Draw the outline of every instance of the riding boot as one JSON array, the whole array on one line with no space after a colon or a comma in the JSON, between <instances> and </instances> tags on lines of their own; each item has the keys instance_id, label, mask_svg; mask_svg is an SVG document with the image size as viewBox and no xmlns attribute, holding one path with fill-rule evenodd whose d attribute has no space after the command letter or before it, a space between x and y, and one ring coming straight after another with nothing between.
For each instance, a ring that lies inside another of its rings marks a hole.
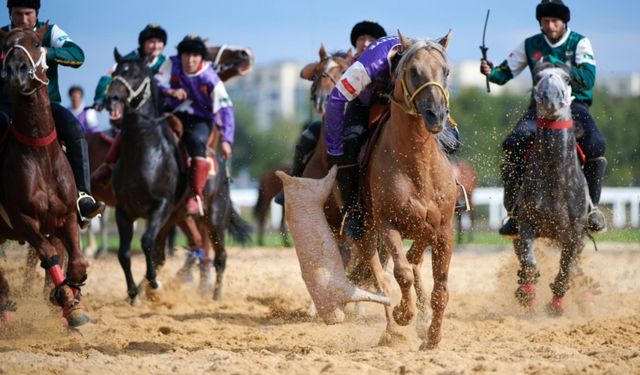
<instances>
[{"instance_id":1,"label":"riding boot","mask_svg":"<svg viewBox=\"0 0 640 375\"><path fill-rule=\"evenodd\" d=\"M293 164L290 173L291 176L296 177L300 177L304 171L304 169L306 166L305 160L308 160L308 158L305 158L305 154L301 151L299 147L295 148ZM283 189L274 197L276 204L284 205L285 196Z\"/></svg>"},{"instance_id":2,"label":"riding boot","mask_svg":"<svg viewBox=\"0 0 640 375\"><path fill-rule=\"evenodd\" d=\"M592 232L602 232L606 230L606 224L604 216L597 206L599 203L603 178L607 165L607 160L603 157L598 157L600 158L591 159L586 162L583 169L587 183L591 201L590 210L588 214L588 229Z\"/></svg>"},{"instance_id":3,"label":"riding boot","mask_svg":"<svg viewBox=\"0 0 640 375\"><path fill-rule=\"evenodd\" d=\"M508 219L499 230L499 235L510 237L514 237L518 235L519 229L517 221L515 217L516 205L516 200L519 189L522 176L521 172L522 168L510 162L505 162L502 166L502 175L504 190L503 199L503 203L508 212Z\"/></svg>"},{"instance_id":4,"label":"riding boot","mask_svg":"<svg viewBox=\"0 0 640 375\"><path fill-rule=\"evenodd\" d=\"M204 200L203 193L207 180L210 167L209 161L203 157L193 157L191 160L191 184L193 195L188 200L186 206L187 214L194 215L204 216Z\"/></svg>"},{"instance_id":5,"label":"riding boot","mask_svg":"<svg viewBox=\"0 0 640 375\"><path fill-rule=\"evenodd\" d=\"M121 132L117 132L111 145L107 153L104 161L91 175L91 180L95 183L99 183L103 184L108 182L108 180L111 176L114 163L118 160L120 151L120 147L122 136Z\"/></svg>"},{"instance_id":6,"label":"riding boot","mask_svg":"<svg viewBox=\"0 0 640 375\"><path fill-rule=\"evenodd\" d=\"M81 227L84 228L89 225L91 219L101 214L105 210L105 205L102 201L97 201L91 196L90 181L90 173L88 153L88 147L85 138L80 138L71 141L66 144L67 150L67 157L74 175L75 180L78 192L77 207L79 214L78 219Z\"/></svg>"},{"instance_id":7,"label":"riding boot","mask_svg":"<svg viewBox=\"0 0 640 375\"><path fill-rule=\"evenodd\" d=\"M358 164L351 165L338 168L336 179L343 206L343 229L346 234L354 240L361 240L364 230L364 217L360 203L359 186L359 182L360 168Z\"/></svg>"}]
</instances>

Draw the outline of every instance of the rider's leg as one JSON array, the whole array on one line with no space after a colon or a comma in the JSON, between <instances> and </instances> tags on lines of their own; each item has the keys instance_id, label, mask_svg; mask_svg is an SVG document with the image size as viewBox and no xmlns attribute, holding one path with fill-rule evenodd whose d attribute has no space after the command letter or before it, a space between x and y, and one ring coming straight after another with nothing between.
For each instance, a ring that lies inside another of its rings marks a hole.
<instances>
[{"instance_id":1,"label":"rider's leg","mask_svg":"<svg viewBox=\"0 0 640 375\"><path fill-rule=\"evenodd\" d=\"M525 155L533 144L535 138L536 126L534 121L535 117L535 109L532 109L520 120L502 144L503 150L503 163L501 167L501 174L503 182L504 191L503 200L504 206L508 213L508 219L499 230L500 234L506 236L515 236L518 232L518 226L515 216L517 197L519 189L521 185L525 167Z\"/></svg>"},{"instance_id":2,"label":"rider's leg","mask_svg":"<svg viewBox=\"0 0 640 375\"><path fill-rule=\"evenodd\" d=\"M89 160L87 143L82 132L81 125L72 113L58 103L51 103L51 106L57 133L64 142L66 149L66 154L73 172L79 196L78 198L77 205L80 215L79 219L83 227L89 224L90 219L102 213L105 209L105 205L102 201L97 201L91 196Z\"/></svg>"},{"instance_id":3,"label":"rider's leg","mask_svg":"<svg viewBox=\"0 0 640 375\"><path fill-rule=\"evenodd\" d=\"M359 191L360 183L360 169L358 161L358 156L361 147L368 134L368 116L369 108L363 105L356 99L347 106L346 115L343 133L344 139L344 155L336 157L329 155L328 160L330 164L339 164L336 180L342 203L342 212L345 217L343 226L345 233L355 240L361 240L364 229L364 217L361 205Z\"/></svg>"},{"instance_id":4,"label":"rider's leg","mask_svg":"<svg viewBox=\"0 0 640 375\"><path fill-rule=\"evenodd\" d=\"M106 155L103 163L92 173L91 178L94 182L104 183L110 178L113 168L113 166L119 157L122 135L120 131L116 131L115 136L111 145Z\"/></svg>"},{"instance_id":5,"label":"rider's leg","mask_svg":"<svg viewBox=\"0 0 640 375\"><path fill-rule=\"evenodd\" d=\"M187 200L186 209L188 214L204 216L204 198L203 193L207 182L210 165L206 157L206 146L212 127L211 122L194 116L184 115L179 115L184 127L183 141L191 158L191 186L193 195Z\"/></svg>"},{"instance_id":6,"label":"rider's leg","mask_svg":"<svg viewBox=\"0 0 640 375\"><path fill-rule=\"evenodd\" d=\"M599 204L602 182L607 164L606 158L604 157L606 145L605 139L596 124L590 113L587 105L579 102L574 102L571 106L573 118L583 130L582 134L577 140L586 156L587 161L583 168L591 200L590 211L588 215L588 227L591 232L600 232L606 230L606 224L604 216L597 206Z\"/></svg>"},{"instance_id":7,"label":"rider's leg","mask_svg":"<svg viewBox=\"0 0 640 375\"><path fill-rule=\"evenodd\" d=\"M321 122L317 120L316 122L310 123L304 130L295 148L293 162L291 170L291 176L298 177L302 176L307 163L313 153L317 144L320 132ZM280 191L275 197L275 202L281 205L284 205L284 192Z\"/></svg>"}]
</instances>

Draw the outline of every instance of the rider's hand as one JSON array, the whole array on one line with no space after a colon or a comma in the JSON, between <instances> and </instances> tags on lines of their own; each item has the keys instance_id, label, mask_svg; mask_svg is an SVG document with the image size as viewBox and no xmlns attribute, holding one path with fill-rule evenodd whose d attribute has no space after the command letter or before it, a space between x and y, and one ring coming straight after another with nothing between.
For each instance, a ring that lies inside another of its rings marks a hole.
<instances>
[{"instance_id":1,"label":"rider's hand","mask_svg":"<svg viewBox=\"0 0 640 375\"><path fill-rule=\"evenodd\" d=\"M483 75L487 76L490 74L493 67L493 63L491 61L485 60L481 60L480 71Z\"/></svg>"},{"instance_id":2,"label":"rider's hand","mask_svg":"<svg viewBox=\"0 0 640 375\"><path fill-rule=\"evenodd\" d=\"M95 111L99 112L103 110L104 108L104 104L100 104L94 103L92 107Z\"/></svg>"},{"instance_id":3,"label":"rider's hand","mask_svg":"<svg viewBox=\"0 0 640 375\"><path fill-rule=\"evenodd\" d=\"M180 88L176 89L174 89L168 90L168 94L176 99L180 101L183 101L187 99L187 93L184 89Z\"/></svg>"},{"instance_id":4,"label":"rider's hand","mask_svg":"<svg viewBox=\"0 0 640 375\"><path fill-rule=\"evenodd\" d=\"M220 146L222 157L227 160L231 158L232 154L231 144L230 143L226 141L222 141Z\"/></svg>"}]
</instances>

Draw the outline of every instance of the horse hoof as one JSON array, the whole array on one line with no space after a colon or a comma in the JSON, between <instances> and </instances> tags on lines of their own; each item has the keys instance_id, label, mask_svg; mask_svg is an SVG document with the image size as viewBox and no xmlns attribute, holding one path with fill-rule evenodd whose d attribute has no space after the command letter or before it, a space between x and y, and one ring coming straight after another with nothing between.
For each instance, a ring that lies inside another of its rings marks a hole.
<instances>
[{"instance_id":1,"label":"horse hoof","mask_svg":"<svg viewBox=\"0 0 640 375\"><path fill-rule=\"evenodd\" d=\"M155 289L152 285L152 283L148 282L145 285L145 293L148 300L152 302L156 302L160 300L160 291L162 288L162 284L158 281L156 281L156 285Z\"/></svg>"},{"instance_id":2,"label":"horse hoof","mask_svg":"<svg viewBox=\"0 0 640 375\"><path fill-rule=\"evenodd\" d=\"M82 307L78 307L69 311L64 316L67 321L69 327L74 328L78 327L90 322L90 319Z\"/></svg>"},{"instance_id":3,"label":"horse hoof","mask_svg":"<svg viewBox=\"0 0 640 375\"><path fill-rule=\"evenodd\" d=\"M563 307L563 303L564 303L563 299L559 297L553 297L551 301L547 304L546 309L548 314L553 317L558 317L562 315L564 311Z\"/></svg>"},{"instance_id":4,"label":"horse hoof","mask_svg":"<svg viewBox=\"0 0 640 375\"><path fill-rule=\"evenodd\" d=\"M419 350L424 351L437 349L437 348L439 344L439 339L438 342L435 342L431 340L426 340L428 341L424 341L420 346Z\"/></svg>"},{"instance_id":5,"label":"horse hoof","mask_svg":"<svg viewBox=\"0 0 640 375\"><path fill-rule=\"evenodd\" d=\"M410 309L406 308L401 304L398 305L393 308L393 317L396 323L401 326L407 326L411 321L413 317L413 313Z\"/></svg>"},{"instance_id":6,"label":"horse hoof","mask_svg":"<svg viewBox=\"0 0 640 375\"><path fill-rule=\"evenodd\" d=\"M215 288L213 294L213 300L218 301L220 301L222 298L222 294L221 289L217 288Z\"/></svg>"},{"instance_id":7,"label":"horse hoof","mask_svg":"<svg viewBox=\"0 0 640 375\"><path fill-rule=\"evenodd\" d=\"M535 284L530 283L526 283L517 288L515 295L518 301L523 307L528 308L533 307L535 303L536 297Z\"/></svg>"}]
</instances>

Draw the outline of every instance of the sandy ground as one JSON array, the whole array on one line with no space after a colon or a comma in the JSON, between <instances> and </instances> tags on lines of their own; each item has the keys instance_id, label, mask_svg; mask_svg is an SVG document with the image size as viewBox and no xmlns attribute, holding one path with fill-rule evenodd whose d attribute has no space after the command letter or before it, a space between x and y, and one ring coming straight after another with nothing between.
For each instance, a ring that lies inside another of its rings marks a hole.
<instances>
[{"instance_id":1,"label":"sandy ground","mask_svg":"<svg viewBox=\"0 0 640 375\"><path fill-rule=\"evenodd\" d=\"M514 373L545 374L640 373L640 245L601 244L597 253L588 245L583 258L585 270L590 277L600 283L601 294L591 301L582 301L577 287L567 295L567 313L559 318L548 317L542 308L551 296L548 286L557 269L557 252L539 251L542 275L536 310L528 313L516 306L513 295L516 285L516 260L509 249L481 249L469 247L455 251L450 274L450 300L445 316L443 341L437 351L419 351L420 337L415 323L406 328L407 341L390 347L377 345L386 325L382 307L367 304L363 316L350 315L344 324L329 326L305 315L308 298L293 249L230 249L223 299L219 302L199 296L196 290L197 282L182 284L175 282L174 275L184 259L184 252L170 260L160 273L164 286L161 302L144 301L135 308L125 302L125 281L116 257L112 254L92 262L83 300L93 321L76 331L69 331L62 326L60 318L42 299L42 270L38 268L36 281L24 286L24 250L11 247L0 265L8 274L18 308L10 325L0 328L0 373L14 374L25 373L85 374L89 373L138 374L176 373L189 374L216 372L234 374L309 373L422 373L427 374ZM133 262L137 281L143 277L144 258L137 256ZM423 272L430 277L430 266L425 264Z\"/></svg>"}]
</instances>

